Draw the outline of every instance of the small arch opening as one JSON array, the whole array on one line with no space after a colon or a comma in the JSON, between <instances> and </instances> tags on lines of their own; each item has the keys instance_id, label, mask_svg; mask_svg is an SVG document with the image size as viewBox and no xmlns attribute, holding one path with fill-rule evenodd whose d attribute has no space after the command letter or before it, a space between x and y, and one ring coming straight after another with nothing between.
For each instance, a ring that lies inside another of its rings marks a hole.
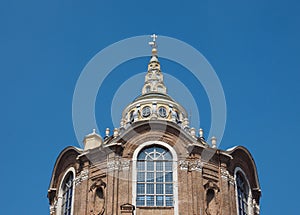
<instances>
[{"instance_id":1,"label":"small arch opening","mask_svg":"<svg viewBox=\"0 0 300 215\"><path fill-rule=\"evenodd\" d=\"M96 191L96 196L100 199L104 199L104 196L102 188L97 188Z\"/></svg>"},{"instance_id":2,"label":"small arch opening","mask_svg":"<svg viewBox=\"0 0 300 215\"><path fill-rule=\"evenodd\" d=\"M208 189L206 196L207 205L209 205L210 202L214 199L215 195L215 193L213 189Z\"/></svg>"}]
</instances>

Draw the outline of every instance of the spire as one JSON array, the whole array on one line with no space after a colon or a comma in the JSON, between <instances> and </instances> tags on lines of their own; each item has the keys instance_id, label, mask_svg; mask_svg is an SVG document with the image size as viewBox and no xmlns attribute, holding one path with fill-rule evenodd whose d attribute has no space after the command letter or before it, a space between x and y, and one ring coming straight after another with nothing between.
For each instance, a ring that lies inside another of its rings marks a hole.
<instances>
[{"instance_id":1,"label":"spire","mask_svg":"<svg viewBox=\"0 0 300 215\"><path fill-rule=\"evenodd\" d=\"M156 41L158 35L155 34L151 35L152 41L149 42L149 44L152 48L152 55L150 61L148 65L148 69L147 73L145 77L145 81L144 86L142 90L142 94L151 93L161 93L166 94L167 92L166 86L164 84L163 79L163 75L160 69L160 64L158 59L157 50L157 45Z\"/></svg>"},{"instance_id":2,"label":"spire","mask_svg":"<svg viewBox=\"0 0 300 215\"><path fill-rule=\"evenodd\" d=\"M157 44L156 42L157 36L158 35L154 34L152 36L151 34L152 41L149 42L149 44L152 48L152 56L150 60L150 62L158 62L157 55Z\"/></svg>"}]
</instances>

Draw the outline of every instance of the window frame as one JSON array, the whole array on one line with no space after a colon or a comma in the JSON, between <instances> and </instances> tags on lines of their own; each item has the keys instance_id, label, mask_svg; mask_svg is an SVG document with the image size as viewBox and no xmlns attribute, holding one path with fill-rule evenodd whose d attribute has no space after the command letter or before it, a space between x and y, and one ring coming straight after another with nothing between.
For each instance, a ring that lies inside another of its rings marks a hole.
<instances>
[{"instance_id":1,"label":"window frame","mask_svg":"<svg viewBox=\"0 0 300 215\"><path fill-rule=\"evenodd\" d=\"M235 188L236 200L236 209L237 215L244 215L248 215L253 214L252 201L252 194L250 184L248 178L247 178L245 173L240 167L236 167L234 173ZM237 175L240 174L242 178L246 184L246 185L248 189L247 204L247 209L246 214L243 211L243 214L240 214L240 199L238 190Z\"/></svg>"},{"instance_id":2,"label":"window frame","mask_svg":"<svg viewBox=\"0 0 300 215\"><path fill-rule=\"evenodd\" d=\"M139 201L137 201L137 207L147 206L152 207L173 207L173 158L171 152L167 149L158 145L152 145L142 149L138 154L137 163L137 200L140 196L140 199L141 204L138 204Z\"/></svg>"},{"instance_id":3,"label":"window frame","mask_svg":"<svg viewBox=\"0 0 300 215\"><path fill-rule=\"evenodd\" d=\"M177 170L177 154L173 147L166 143L161 141L149 141L141 144L137 147L133 154L133 159L132 184L132 204L136 206L138 208L149 207L153 208L166 207L170 207L174 209L174 215L178 215L178 191ZM137 166L138 156L142 150L151 146L155 146L160 147L167 149L170 153L172 157L172 161L173 185L173 205L171 206L137 206L136 202L137 194Z\"/></svg>"},{"instance_id":4,"label":"window frame","mask_svg":"<svg viewBox=\"0 0 300 215\"><path fill-rule=\"evenodd\" d=\"M57 215L63 215L64 208L63 210L64 203L63 205L65 191L64 189L64 185L66 184L67 176L68 178L70 173L71 175L72 173L73 177L71 184L72 182L71 188L72 186L71 197L71 202L70 211L70 215L73 215L74 209L75 190L75 179L76 175L75 173L75 169L74 167L70 167L64 174L60 183L59 188L58 196L57 209Z\"/></svg>"}]
</instances>

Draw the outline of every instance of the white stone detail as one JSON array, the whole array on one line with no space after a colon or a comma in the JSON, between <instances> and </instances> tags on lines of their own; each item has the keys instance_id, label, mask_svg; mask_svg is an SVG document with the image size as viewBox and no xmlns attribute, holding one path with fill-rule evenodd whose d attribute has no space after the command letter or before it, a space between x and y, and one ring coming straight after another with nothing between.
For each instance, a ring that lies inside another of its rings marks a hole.
<instances>
[{"instance_id":1,"label":"white stone detail","mask_svg":"<svg viewBox=\"0 0 300 215\"><path fill-rule=\"evenodd\" d=\"M221 168L221 178L226 181L227 181L232 185L234 186L235 185L235 181L233 176L231 176L229 172L225 168Z\"/></svg>"},{"instance_id":2,"label":"white stone detail","mask_svg":"<svg viewBox=\"0 0 300 215\"><path fill-rule=\"evenodd\" d=\"M87 168L86 170L82 170L79 176L78 176L74 179L75 183L75 186L79 185L81 182L88 179L88 176L89 172Z\"/></svg>"},{"instance_id":3,"label":"white stone detail","mask_svg":"<svg viewBox=\"0 0 300 215\"><path fill-rule=\"evenodd\" d=\"M221 168L221 178L224 180L228 181L229 179L229 175L230 175L228 171L224 168Z\"/></svg>"},{"instance_id":4,"label":"white stone detail","mask_svg":"<svg viewBox=\"0 0 300 215\"><path fill-rule=\"evenodd\" d=\"M259 215L260 213L260 206L257 204L255 199L253 199L253 205L254 213L255 215Z\"/></svg>"},{"instance_id":5,"label":"white stone detail","mask_svg":"<svg viewBox=\"0 0 300 215\"><path fill-rule=\"evenodd\" d=\"M57 206L57 200L54 200L53 205L50 205L50 215L55 214Z\"/></svg>"},{"instance_id":6,"label":"white stone detail","mask_svg":"<svg viewBox=\"0 0 300 215\"><path fill-rule=\"evenodd\" d=\"M189 163L187 162L189 161L181 160L179 162L179 166L181 170L188 170Z\"/></svg>"},{"instance_id":7,"label":"white stone detail","mask_svg":"<svg viewBox=\"0 0 300 215\"><path fill-rule=\"evenodd\" d=\"M117 170L122 170L129 169L130 164L130 160L115 160L111 161L107 163L107 167L108 171Z\"/></svg>"},{"instance_id":8,"label":"white stone detail","mask_svg":"<svg viewBox=\"0 0 300 215\"><path fill-rule=\"evenodd\" d=\"M179 162L179 166L181 170L196 171L200 171L201 173L203 165L202 164L201 160L189 161L184 160L180 160Z\"/></svg>"}]
</instances>

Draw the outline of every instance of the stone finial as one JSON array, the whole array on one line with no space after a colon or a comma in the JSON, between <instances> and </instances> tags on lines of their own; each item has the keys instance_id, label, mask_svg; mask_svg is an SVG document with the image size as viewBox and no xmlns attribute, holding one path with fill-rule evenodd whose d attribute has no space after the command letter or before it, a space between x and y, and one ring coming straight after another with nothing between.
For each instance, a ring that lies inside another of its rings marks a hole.
<instances>
[{"instance_id":1,"label":"stone finial","mask_svg":"<svg viewBox=\"0 0 300 215\"><path fill-rule=\"evenodd\" d=\"M187 127L189 127L189 122L188 118L184 118L183 120L183 124L182 124L184 128Z\"/></svg>"},{"instance_id":2,"label":"stone finial","mask_svg":"<svg viewBox=\"0 0 300 215\"><path fill-rule=\"evenodd\" d=\"M195 137L196 139L196 129L192 127L191 129L190 127L190 133L194 139Z\"/></svg>"},{"instance_id":3,"label":"stone finial","mask_svg":"<svg viewBox=\"0 0 300 215\"><path fill-rule=\"evenodd\" d=\"M106 128L105 135L107 137L111 136L110 135L110 129L108 128Z\"/></svg>"},{"instance_id":4,"label":"stone finial","mask_svg":"<svg viewBox=\"0 0 300 215\"><path fill-rule=\"evenodd\" d=\"M214 135L211 139L212 148L216 148L217 146L217 139Z\"/></svg>"},{"instance_id":5,"label":"stone finial","mask_svg":"<svg viewBox=\"0 0 300 215\"><path fill-rule=\"evenodd\" d=\"M84 143L84 150L92 149L98 147L102 145L103 141L100 135L96 133L96 129L93 129L92 133L91 133L86 136L85 137L83 141Z\"/></svg>"},{"instance_id":6,"label":"stone finial","mask_svg":"<svg viewBox=\"0 0 300 215\"><path fill-rule=\"evenodd\" d=\"M119 132L117 127L116 129L115 127L113 135L115 137L119 136Z\"/></svg>"},{"instance_id":7,"label":"stone finial","mask_svg":"<svg viewBox=\"0 0 300 215\"><path fill-rule=\"evenodd\" d=\"M120 122L120 127L122 127L123 128L125 124L125 122L123 118L122 119Z\"/></svg>"},{"instance_id":8,"label":"stone finial","mask_svg":"<svg viewBox=\"0 0 300 215\"><path fill-rule=\"evenodd\" d=\"M204 138L204 135L203 137L204 133L204 132L202 128L200 128L199 131L199 136L200 138Z\"/></svg>"}]
</instances>

